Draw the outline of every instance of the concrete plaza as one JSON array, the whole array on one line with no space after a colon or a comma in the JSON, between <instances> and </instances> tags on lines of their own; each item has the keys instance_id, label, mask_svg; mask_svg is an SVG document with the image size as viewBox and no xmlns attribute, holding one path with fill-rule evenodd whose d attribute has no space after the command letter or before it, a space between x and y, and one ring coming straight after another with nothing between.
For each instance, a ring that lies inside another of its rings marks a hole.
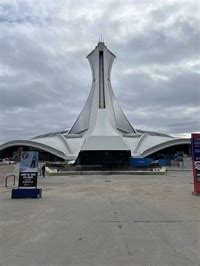
<instances>
[{"instance_id":1,"label":"concrete plaza","mask_svg":"<svg viewBox=\"0 0 200 266\"><path fill-rule=\"evenodd\" d=\"M121 176L63 176L39 178L39 187L43 187L43 195L42 199L10 200L10 189L6 189L2 178L0 185L0 266L11 265L19 266L28 265L151 265L200 265L200 197L193 196L192 173L188 171L172 171L163 176L131 176L127 175Z\"/></svg>"}]
</instances>

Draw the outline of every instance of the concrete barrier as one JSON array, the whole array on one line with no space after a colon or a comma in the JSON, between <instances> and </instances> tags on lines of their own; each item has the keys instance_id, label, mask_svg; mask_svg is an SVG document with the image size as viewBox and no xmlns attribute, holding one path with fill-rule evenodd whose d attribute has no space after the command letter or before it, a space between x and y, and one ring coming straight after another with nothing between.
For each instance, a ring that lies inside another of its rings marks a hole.
<instances>
[{"instance_id":1,"label":"concrete barrier","mask_svg":"<svg viewBox=\"0 0 200 266\"><path fill-rule=\"evenodd\" d=\"M167 168L163 167L159 170L151 171L131 170L126 170L122 171L118 170L104 171L91 171L93 170L87 171L72 171L54 172L49 172L48 175L51 176L59 176L72 175L70 176L77 175L165 175L166 173L166 169Z\"/></svg>"}]
</instances>

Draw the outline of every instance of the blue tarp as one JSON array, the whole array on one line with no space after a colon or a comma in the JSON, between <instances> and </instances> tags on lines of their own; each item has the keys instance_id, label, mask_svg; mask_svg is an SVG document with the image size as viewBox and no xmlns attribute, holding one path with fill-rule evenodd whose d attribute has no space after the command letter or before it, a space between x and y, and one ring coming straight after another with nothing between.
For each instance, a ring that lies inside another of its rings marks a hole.
<instances>
[{"instance_id":1,"label":"blue tarp","mask_svg":"<svg viewBox=\"0 0 200 266\"><path fill-rule=\"evenodd\" d=\"M148 158L132 158L131 156L130 161L130 165L134 167L145 167L150 166L150 165L152 161L152 159Z\"/></svg>"},{"instance_id":2,"label":"blue tarp","mask_svg":"<svg viewBox=\"0 0 200 266\"><path fill-rule=\"evenodd\" d=\"M147 167L151 165L156 163L160 166L170 166L171 164L171 160L169 159L161 159L154 161L150 158L135 158L131 157L130 160L130 165L134 167Z\"/></svg>"},{"instance_id":3,"label":"blue tarp","mask_svg":"<svg viewBox=\"0 0 200 266\"><path fill-rule=\"evenodd\" d=\"M171 166L171 160L169 159L159 159L159 165L162 166Z\"/></svg>"}]
</instances>

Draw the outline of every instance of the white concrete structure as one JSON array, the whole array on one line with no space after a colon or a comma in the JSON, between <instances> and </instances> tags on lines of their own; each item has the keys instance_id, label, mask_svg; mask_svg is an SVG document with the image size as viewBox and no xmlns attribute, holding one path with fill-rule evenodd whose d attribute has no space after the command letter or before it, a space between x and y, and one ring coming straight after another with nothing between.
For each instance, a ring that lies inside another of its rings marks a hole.
<instances>
[{"instance_id":1,"label":"white concrete structure","mask_svg":"<svg viewBox=\"0 0 200 266\"><path fill-rule=\"evenodd\" d=\"M0 146L1 150L13 146L29 146L41 149L67 160L76 159L80 151L92 151L107 150L112 151L116 150L127 151L131 151L131 156L137 156L146 157L159 150L176 145L183 144L190 144L190 139L173 138L170 136L153 132L143 132L135 130L122 111L116 99L111 86L110 76L112 65L115 55L107 49L103 42L99 42L95 49L87 56L92 70L92 87L88 98L85 105L75 123L69 131L53 133L39 136L27 141L28 140L18 140L7 142Z\"/></svg>"}]
</instances>

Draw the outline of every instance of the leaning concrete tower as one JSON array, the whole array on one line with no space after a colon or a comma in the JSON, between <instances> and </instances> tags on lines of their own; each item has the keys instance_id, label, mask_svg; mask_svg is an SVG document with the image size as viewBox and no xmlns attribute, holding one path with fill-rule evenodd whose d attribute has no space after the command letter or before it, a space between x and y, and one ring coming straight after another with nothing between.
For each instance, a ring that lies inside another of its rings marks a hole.
<instances>
[{"instance_id":1,"label":"leaning concrete tower","mask_svg":"<svg viewBox=\"0 0 200 266\"><path fill-rule=\"evenodd\" d=\"M122 133L136 133L136 130L132 126L124 114L119 105L116 99L112 89L111 82L111 70L115 55L107 49L103 42L99 42L95 49L87 56L88 60L89 60L92 72L92 87L89 96L83 109L75 123L70 130L70 134L74 134L83 133L87 135L91 134L103 119L104 123L107 118L110 125L105 128L103 125L102 132L103 135L109 129L111 135L114 131L119 134Z\"/></svg>"},{"instance_id":2,"label":"leaning concrete tower","mask_svg":"<svg viewBox=\"0 0 200 266\"><path fill-rule=\"evenodd\" d=\"M77 163L84 164L106 164L106 160L110 164L114 163L114 161L118 164L127 162L131 154L130 150L122 138L123 134L128 133L136 134L136 130L132 126L121 109L114 95L111 84L111 70L115 55L107 49L103 42L99 42L95 49L87 56L88 60L89 60L92 72L92 87L88 98L84 107L76 121L69 132L69 134L81 134L86 137L77 160Z\"/></svg>"}]
</instances>

